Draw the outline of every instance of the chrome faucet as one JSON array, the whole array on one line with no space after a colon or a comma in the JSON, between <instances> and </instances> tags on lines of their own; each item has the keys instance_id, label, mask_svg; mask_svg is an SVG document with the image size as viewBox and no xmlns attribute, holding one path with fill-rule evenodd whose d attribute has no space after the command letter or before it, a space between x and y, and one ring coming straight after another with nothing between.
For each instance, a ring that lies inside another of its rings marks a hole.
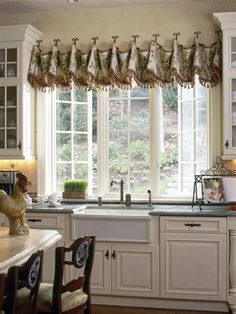
<instances>
[{"instance_id":1,"label":"chrome faucet","mask_svg":"<svg viewBox=\"0 0 236 314\"><path fill-rule=\"evenodd\" d=\"M119 182L112 180L110 185L111 185L112 188L113 184L120 184L120 203L123 204L124 200L124 182L125 181L121 180Z\"/></svg>"}]
</instances>

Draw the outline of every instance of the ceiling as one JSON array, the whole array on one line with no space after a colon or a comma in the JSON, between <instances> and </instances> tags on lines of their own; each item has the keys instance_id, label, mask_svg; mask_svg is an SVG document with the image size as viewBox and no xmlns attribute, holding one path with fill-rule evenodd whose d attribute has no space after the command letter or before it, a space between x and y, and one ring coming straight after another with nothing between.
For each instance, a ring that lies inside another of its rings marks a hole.
<instances>
[{"instance_id":1,"label":"ceiling","mask_svg":"<svg viewBox=\"0 0 236 314\"><path fill-rule=\"evenodd\" d=\"M69 10L89 8L97 8L117 6L142 5L154 4L164 2L190 1L188 0L0 0L0 14L13 14L17 13L40 12L62 10Z\"/></svg>"}]
</instances>

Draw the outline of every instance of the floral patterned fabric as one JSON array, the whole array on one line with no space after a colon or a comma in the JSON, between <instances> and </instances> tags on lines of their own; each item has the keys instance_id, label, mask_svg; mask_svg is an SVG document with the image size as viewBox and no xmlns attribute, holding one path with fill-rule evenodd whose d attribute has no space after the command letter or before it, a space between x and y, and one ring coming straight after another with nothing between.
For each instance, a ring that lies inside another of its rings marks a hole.
<instances>
[{"instance_id":1,"label":"floral patterned fabric","mask_svg":"<svg viewBox=\"0 0 236 314\"><path fill-rule=\"evenodd\" d=\"M193 86L195 73L199 76L200 83L205 86L215 86L221 78L221 44L220 39L209 47L199 43L197 37L195 43L191 48L186 48L179 44L175 37L173 51L167 51L155 41L151 41L150 49L146 51L141 51L134 40L130 50L122 53L114 42L112 48L106 51L100 51L95 43L89 53L83 54L76 46L74 41L70 52L66 54L60 52L57 44L54 45L52 51L48 53L43 53L38 45L34 46L28 72L28 80L32 86L44 90L48 88L52 89L56 86L60 88L69 88L72 82L78 87L85 90L93 88L103 88L117 86L123 88L130 88L133 78L139 86L146 87L152 87L156 85L163 87L167 87L171 86L176 82L182 86Z\"/></svg>"}]
</instances>

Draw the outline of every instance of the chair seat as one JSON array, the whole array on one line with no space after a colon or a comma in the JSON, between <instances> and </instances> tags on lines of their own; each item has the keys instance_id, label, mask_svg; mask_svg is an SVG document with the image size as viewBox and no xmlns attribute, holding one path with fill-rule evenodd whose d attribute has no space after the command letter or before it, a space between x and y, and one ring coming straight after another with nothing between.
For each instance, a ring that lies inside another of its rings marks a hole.
<instances>
[{"instance_id":1,"label":"chair seat","mask_svg":"<svg viewBox=\"0 0 236 314\"><path fill-rule=\"evenodd\" d=\"M81 290L77 290L73 292L67 292L63 293L61 297L62 309L63 312L74 308L86 302L88 298L88 295ZM37 306L40 312L45 312L49 311L48 312L52 311L52 302L53 284L41 283L40 285L37 302Z\"/></svg>"}]
</instances>

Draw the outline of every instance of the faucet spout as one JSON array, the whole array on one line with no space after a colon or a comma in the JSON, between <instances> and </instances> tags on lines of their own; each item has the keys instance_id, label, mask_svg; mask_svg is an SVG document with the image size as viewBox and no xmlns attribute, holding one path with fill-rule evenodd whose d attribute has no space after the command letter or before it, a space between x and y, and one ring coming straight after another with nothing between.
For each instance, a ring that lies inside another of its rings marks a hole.
<instances>
[{"instance_id":1,"label":"faucet spout","mask_svg":"<svg viewBox=\"0 0 236 314\"><path fill-rule=\"evenodd\" d=\"M125 181L121 180L118 182L114 180L112 180L110 184L111 188L114 184L119 184L120 186L120 203L123 204L124 202L124 182Z\"/></svg>"}]
</instances>

